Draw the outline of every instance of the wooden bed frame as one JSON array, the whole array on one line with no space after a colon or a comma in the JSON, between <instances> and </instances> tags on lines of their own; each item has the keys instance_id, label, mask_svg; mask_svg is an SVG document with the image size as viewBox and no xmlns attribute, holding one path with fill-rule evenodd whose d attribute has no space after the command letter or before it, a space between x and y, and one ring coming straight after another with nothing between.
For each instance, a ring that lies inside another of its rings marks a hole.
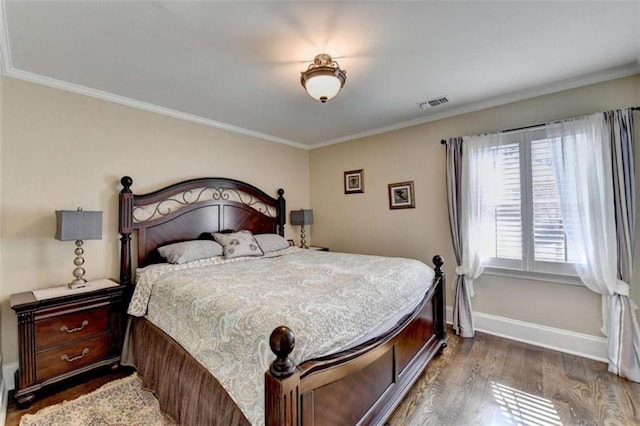
<instances>
[{"instance_id":1,"label":"wooden bed frame","mask_svg":"<svg viewBox=\"0 0 640 426\"><path fill-rule=\"evenodd\" d=\"M332 355L303 362L296 367L288 357L295 345L295 334L284 325L273 330L269 343L276 358L265 375L265 424L270 425L320 425L381 424L389 417L418 378L432 357L446 348L445 299L445 277L442 270L443 258L437 255L433 258L436 274L433 284L418 307L381 335L354 348ZM121 179L123 187L120 193L119 228L121 235L121 262L120 279L122 283L132 286L131 234L137 230L138 266L144 266L162 261L157 253L157 247L175 242L197 239L216 231L247 229L255 233L277 233L284 237L286 206L282 189L277 190L278 198L273 198L252 185L235 180L222 178L203 178L180 182L149 194L137 195L131 192L132 179L126 176ZM201 420L205 423L216 424L216 420Z\"/></svg>"}]
</instances>

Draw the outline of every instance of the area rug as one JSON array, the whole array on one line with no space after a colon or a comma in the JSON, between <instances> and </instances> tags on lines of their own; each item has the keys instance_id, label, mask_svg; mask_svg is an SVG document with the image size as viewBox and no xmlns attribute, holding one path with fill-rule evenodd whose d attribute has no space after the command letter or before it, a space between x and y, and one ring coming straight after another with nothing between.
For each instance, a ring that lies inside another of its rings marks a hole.
<instances>
[{"instance_id":1,"label":"area rug","mask_svg":"<svg viewBox=\"0 0 640 426\"><path fill-rule=\"evenodd\" d=\"M19 426L101 426L105 425L116 426L171 426L176 424L160 412L158 402L152 393L143 389L139 378L135 373L128 377L110 382L90 393L69 401L41 409L37 413L23 415Z\"/></svg>"}]
</instances>

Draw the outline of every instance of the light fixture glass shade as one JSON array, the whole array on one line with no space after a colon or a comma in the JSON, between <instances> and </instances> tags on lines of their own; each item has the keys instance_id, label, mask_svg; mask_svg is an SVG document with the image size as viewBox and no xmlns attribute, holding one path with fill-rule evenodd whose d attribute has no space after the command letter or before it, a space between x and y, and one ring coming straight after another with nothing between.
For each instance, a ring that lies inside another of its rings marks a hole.
<instances>
[{"instance_id":1,"label":"light fixture glass shade","mask_svg":"<svg viewBox=\"0 0 640 426\"><path fill-rule=\"evenodd\" d=\"M324 54L318 54L315 58L306 71L301 72L301 83L310 96L324 103L328 100L336 96L346 82L346 71L340 69L338 63L332 59L330 55Z\"/></svg>"},{"instance_id":2,"label":"light fixture glass shade","mask_svg":"<svg viewBox=\"0 0 640 426\"><path fill-rule=\"evenodd\" d=\"M310 96L322 102L325 102L331 99L337 95L341 88L341 83L339 79L332 74L327 75L315 75L306 81L306 89Z\"/></svg>"}]
</instances>

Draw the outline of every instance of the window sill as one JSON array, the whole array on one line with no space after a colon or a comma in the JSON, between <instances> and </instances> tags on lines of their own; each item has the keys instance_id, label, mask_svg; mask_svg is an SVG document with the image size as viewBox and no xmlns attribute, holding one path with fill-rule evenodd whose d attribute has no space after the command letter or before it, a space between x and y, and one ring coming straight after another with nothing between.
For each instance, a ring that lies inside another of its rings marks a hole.
<instances>
[{"instance_id":1,"label":"window sill","mask_svg":"<svg viewBox=\"0 0 640 426\"><path fill-rule=\"evenodd\" d=\"M485 267L483 274L516 278L539 281L578 286L583 286L583 284L579 277L557 274L535 272L491 267Z\"/></svg>"}]
</instances>

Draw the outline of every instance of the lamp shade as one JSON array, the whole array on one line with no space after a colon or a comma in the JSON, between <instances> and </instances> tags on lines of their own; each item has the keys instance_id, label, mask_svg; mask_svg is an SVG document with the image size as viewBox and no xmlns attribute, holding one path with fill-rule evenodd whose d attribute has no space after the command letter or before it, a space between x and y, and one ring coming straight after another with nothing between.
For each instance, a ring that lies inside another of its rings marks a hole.
<instances>
[{"instance_id":1,"label":"lamp shade","mask_svg":"<svg viewBox=\"0 0 640 426\"><path fill-rule=\"evenodd\" d=\"M57 227L55 238L61 241L98 239L102 238L102 211L82 211L63 210L56 211Z\"/></svg>"},{"instance_id":2,"label":"lamp shade","mask_svg":"<svg viewBox=\"0 0 640 426\"><path fill-rule=\"evenodd\" d=\"M313 224L313 210L309 209L306 210L303 209L295 211L291 211L291 225L308 225Z\"/></svg>"}]
</instances>

